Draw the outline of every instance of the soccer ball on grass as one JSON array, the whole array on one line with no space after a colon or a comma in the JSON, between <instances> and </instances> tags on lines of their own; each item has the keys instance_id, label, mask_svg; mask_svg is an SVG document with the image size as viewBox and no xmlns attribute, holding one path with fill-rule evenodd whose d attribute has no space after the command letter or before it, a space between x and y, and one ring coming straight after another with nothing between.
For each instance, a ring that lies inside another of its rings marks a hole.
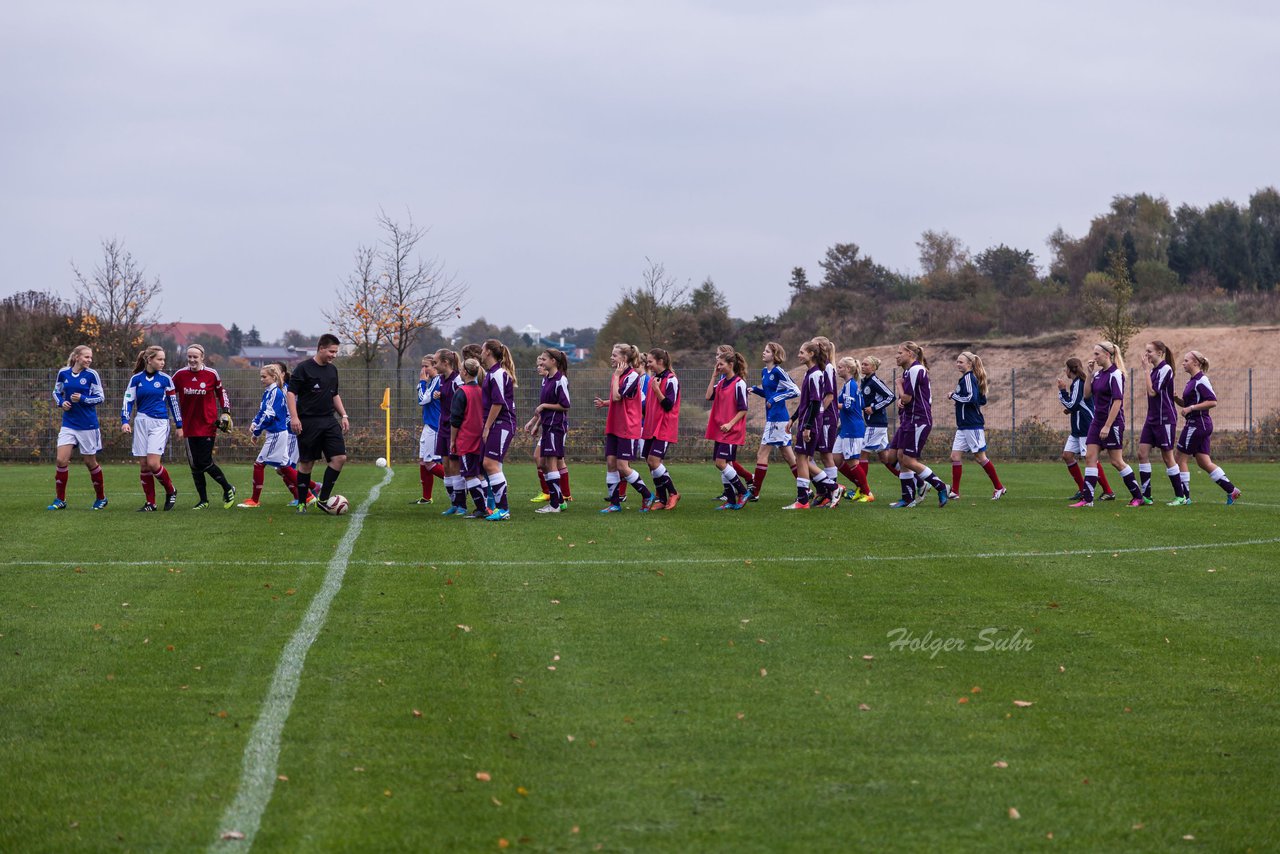
<instances>
[{"instance_id":1,"label":"soccer ball on grass","mask_svg":"<svg viewBox=\"0 0 1280 854\"><path fill-rule=\"evenodd\" d=\"M346 514L349 510L349 502L345 496L339 494L335 494L330 497L327 503L320 503L320 506L323 511L331 515L341 515Z\"/></svg>"}]
</instances>

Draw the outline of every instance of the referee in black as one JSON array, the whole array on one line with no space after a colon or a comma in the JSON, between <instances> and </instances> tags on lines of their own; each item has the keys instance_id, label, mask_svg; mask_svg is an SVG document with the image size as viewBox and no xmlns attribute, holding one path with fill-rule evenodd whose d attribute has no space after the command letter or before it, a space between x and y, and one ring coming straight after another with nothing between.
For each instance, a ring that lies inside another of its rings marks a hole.
<instances>
[{"instance_id":1,"label":"referee in black","mask_svg":"<svg viewBox=\"0 0 1280 854\"><path fill-rule=\"evenodd\" d=\"M286 397L291 432L297 435L299 455L297 485L298 513L305 513L309 494L310 474L316 461L322 457L327 461L318 502L320 509L326 513L331 512L328 505L334 485L347 458L344 435L349 429L349 420L339 392L338 373L333 363L339 352L340 340L334 334L325 334L318 338L316 356L299 364L290 376Z\"/></svg>"}]
</instances>

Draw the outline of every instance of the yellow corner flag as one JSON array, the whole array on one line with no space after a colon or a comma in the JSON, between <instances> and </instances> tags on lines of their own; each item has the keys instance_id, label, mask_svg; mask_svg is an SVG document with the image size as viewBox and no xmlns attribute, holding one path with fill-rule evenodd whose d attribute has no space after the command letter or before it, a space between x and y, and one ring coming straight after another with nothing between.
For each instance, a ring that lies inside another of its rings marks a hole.
<instances>
[{"instance_id":1,"label":"yellow corner flag","mask_svg":"<svg viewBox=\"0 0 1280 854\"><path fill-rule=\"evenodd\" d=\"M391 413L390 394L391 390L388 386L384 391L383 399L379 407L386 412L386 457L388 469L391 465Z\"/></svg>"}]
</instances>

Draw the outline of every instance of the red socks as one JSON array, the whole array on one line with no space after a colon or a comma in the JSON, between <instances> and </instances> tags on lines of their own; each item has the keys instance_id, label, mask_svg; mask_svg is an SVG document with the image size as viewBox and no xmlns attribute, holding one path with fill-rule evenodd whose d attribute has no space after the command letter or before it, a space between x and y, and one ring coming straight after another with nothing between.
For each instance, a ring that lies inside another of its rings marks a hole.
<instances>
[{"instance_id":1,"label":"red socks","mask_svg":"<svg viewBox=\"0 0 1280 854\"><path fill-rule=\"evenodd\" d=\"M542 495L550 497L550 490L543 472L540 468L536 468L540 489Z\"/></svg>"},{"instance_id":2,"label":"red socks","mask_svg":"<svg viewBox=\"0 0 1280 854\"><path fill-rule=\"evenodd\" d=\"M155 481L153 474L148 471L143 471L140 476L146 502L154 505L156 496Z\"/></svg>"},{"instance_id":3,"label":"red socks","mask_svg":"<svg viewBox=\"0 0 1280 854\"><path fill-rule=\"evenodd\" d=\"M93 468L89 473L96 493L96 498L100 500L105 498L104 473L102 467L99 465Z\"/></svg>"},{"instance_id":4,"label":"red socks","mask_svg":"<svg viewBox=\"0 0 1280 854\"><path fill-rule=\"evenodd\" d=\"M55 472L55 488L56 498L65 502L66 491L69 475L69 467L56 467Z\"/></svg>"},{"instance_id":5,"label":"red socks","mask_svg":"<svg viewBox=\"0 0 1280 854\"><path fill-rule=\"evenodd\" d=\"M1105 473L1104 466L1100 460L1098 467L1097 465L1099 482L1102 486L1105 493L1112 493L1113 491L1109 485Z\"/></svg>"},{"instance_id":6,"label":"red socks","mask_svg":"<svg viewBox=\"0 0 1280 854\"><path fill-rule=\"evenodd\" d=\"M960 486L963 469L963 463L952 463L952 481L950 491L955 494L960 494Z\"/></svg>"},{"instance_id":7,"label":"red socks","mask_svg":"<svg viewBox=\"0 0 1280 854\"><path fill-rule=\"evenodd\" d=\"M1085 481L1082 473L1079 464L1074 462L1067 466L1067 468L1075 481L1079 490L1083 491L1085 488Z\"/></svg>"},{"instance_id":8,"label":"red socks","mask_svg":"<svg viewBox=\"0 0 1280 854\"><path fill-rule=\"evenodd\" d=\"M1002 489L1003 486L998 476L993 462L989 459L981 466L985 470L995 489Z\"/></svg>"},{"instance_id":9,"label":"red socks","mask_svg":"<svg viewBox=\"0 0 1280 854\"><path fill-rule=\"evenodd\" d=\"M758 496L762 485L767 475L768 469L768 463L761 465L757 465L751 479L754 493Z\"/></svg>"},{"instance_id":10,"label":"red socks","mask_svg":"<svg viewBox=\"0 0 1280 854\"><path fill-rule=\"evenodd\" d=\"M255 463L253 470L252 481L252 500L255 502L259 501L264 484L265 468L265 464L261 463Z\"/></svg>"},{"instance_id":11,"label":"red socks","mask_svg":"<svg viewBox=\"0 0 1280 854\"><path fill-rule=\"evenodd\" d=\"M569 476L568 469L564 467L559 469L560 479L560 487L564 500L571 500L571 494L569 484Z\"/></svg>"}]
</instances>

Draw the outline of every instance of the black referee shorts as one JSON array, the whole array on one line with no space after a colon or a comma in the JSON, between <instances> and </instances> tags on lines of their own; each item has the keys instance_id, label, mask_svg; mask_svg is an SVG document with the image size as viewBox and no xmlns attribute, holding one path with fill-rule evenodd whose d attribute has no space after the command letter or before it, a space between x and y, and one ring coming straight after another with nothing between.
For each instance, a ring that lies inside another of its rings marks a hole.
<instances>
[{"instance_id":1,"label":"black referee shorts","mask_svg":"<svg viewBox=\"0 0 1280 854\"><path fill-rule=\"evenodd\" d=\"M302 419L302 430L298 437L299 462L312 462L322 459L328 460L334 457L346 455L345 440L340 423L332 417Z\"/></svg>"}]
</instances>

